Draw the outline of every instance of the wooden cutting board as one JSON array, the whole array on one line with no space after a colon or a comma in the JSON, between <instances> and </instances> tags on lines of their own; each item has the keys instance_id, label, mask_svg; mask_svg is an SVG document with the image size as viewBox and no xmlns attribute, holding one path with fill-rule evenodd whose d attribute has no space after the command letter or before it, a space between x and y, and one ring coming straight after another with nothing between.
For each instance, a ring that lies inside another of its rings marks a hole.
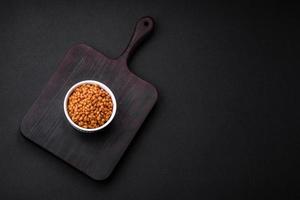
<instances>
[{"instance_id":1,"label":"wooden cutting board","mask_svg":"<svg viewBox=\"0 0 300 200\"><path fill-rule=\"evenodd\" d=\"M151 33L154 27L154 20L150 17L143 17L137 23L132 37L128 46L118 59L112 59L107 57L93 48L83 44L73 46L67 53L61 62L57 70L52 76L40 95L26 114L21 124L21 132L27 138L55 155L92 178L98 180L103 180L109 176L137 132L139 128L154 105L157 99L157 90L152 85L138 77L129 71L127 64L128 59L134 50L143 39ZM118 108L114 119L111 124L100 132L94 134L82 133L78 132L70 126L65 118L63 108L63 103L64 97L70 87L77 82L89 79L96 80L104 83L112 90L115 95Z\"/></svg>"}]
</instances>

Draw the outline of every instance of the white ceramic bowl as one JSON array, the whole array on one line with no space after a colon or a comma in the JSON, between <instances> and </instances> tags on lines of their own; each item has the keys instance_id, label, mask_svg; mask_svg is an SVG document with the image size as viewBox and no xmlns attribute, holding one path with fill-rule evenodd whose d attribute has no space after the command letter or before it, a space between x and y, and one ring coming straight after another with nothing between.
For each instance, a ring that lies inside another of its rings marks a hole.
<instances>
[{"instance_id":1,"label":"white ceramic bowl","mask_svg":"<svg viewBox=\"0 0 300 200\"><path fill-rule=\"evenodd\" d=\"M85 132L89 133L98 131L104 128L110 124L114 117L116 113L117 107L117 105L115 97L112 91L104 84L100 82L93 80L86 80L77 83L70 88L65 96L63 106L65 115L68 121L71 125L73 127L77 130L81 132ZM101 126L96 128L90 129L81 127L74 123L70 117L67 110L67 105L69 96L70 96L74 89L83 84L94 84L99 86L109 93L109 94L111 97L113 105L113 108L112 113L108 121Z\"/></svg>"}]
</instances>

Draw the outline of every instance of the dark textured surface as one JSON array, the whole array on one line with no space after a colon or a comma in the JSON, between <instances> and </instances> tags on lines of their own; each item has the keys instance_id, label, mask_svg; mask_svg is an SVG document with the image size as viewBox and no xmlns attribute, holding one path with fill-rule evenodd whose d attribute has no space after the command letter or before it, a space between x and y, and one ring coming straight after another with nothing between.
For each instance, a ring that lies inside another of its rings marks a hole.
<instances>
[{"instance_id":1,"label":"dark textured surface","mask_svg":"<svg viewBox=\"0 0 300 200\"><path fill-rule=\"evenodd\" d=\"M210 1L208 4L201 1L114 1L89 0L83 1L57 1L32 1L0 3L0 89L1 93L0 136L0 199L193 199L197 200L212 199L299 199L300 111L299 85L300 47L299 6L295 4L252 2L238 3ZM56 71L59 61L69 47L79 42L84 42L104 52L108 57L116 57L126 46L136 19L145 15L151 15L156 19L157 25L153 37L140 48L129 63L131 71L159 88L159 100L145 121L111 176L105 181L94 181L27 140L20 133L18 125L51 76Z\"/></svg>"}]
</instances>

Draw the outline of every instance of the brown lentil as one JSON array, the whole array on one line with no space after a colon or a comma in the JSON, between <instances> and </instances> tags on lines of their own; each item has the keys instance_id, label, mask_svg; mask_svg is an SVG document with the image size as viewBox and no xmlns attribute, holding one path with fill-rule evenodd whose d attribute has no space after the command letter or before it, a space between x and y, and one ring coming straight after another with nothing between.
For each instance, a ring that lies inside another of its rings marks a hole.
<instances>
[{"instance_id":1,"label":"brown lentil","mask_svg":"<svg viewBox=\"0 0 300 200\"><path fill-rule=\"evenodd\" d=\"M68 99L67 107L68 113L73 122L81 127L90 129L99 127L106 123L112 114L113 106L112 100L109 94L102 88L97 85L93 84L83 84L74 89L74 90L71 94Z\"/></svg>"}]
</instances>

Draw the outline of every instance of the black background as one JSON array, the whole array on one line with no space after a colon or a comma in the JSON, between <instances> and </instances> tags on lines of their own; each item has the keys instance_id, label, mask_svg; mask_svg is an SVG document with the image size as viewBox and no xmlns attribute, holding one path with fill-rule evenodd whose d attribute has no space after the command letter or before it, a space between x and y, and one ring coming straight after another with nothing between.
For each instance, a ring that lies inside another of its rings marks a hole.
<instances>
[{"instance_id":1,"label":"black background","mask_svg":"<svg viewBox=\"0 0 300 200\"><path fill-rule=\"evenodd\" d=\"M12 1L0 3L0 103L1 107L0 122L0 199L295 199L300 198L299 163L300 138L299 133L300 116L298 88L299 84L300 44L299 9L297 5L251 3L237 4L216 2L204 3L197 1L103 1L56 1L16 2ZM117 57L126 46L137 19L145 15L152 15L157 21L156 30L152 36L136 53L129 64L132 71L158 88L159 92L159 100L110 178L101 182L96 182L66 164L21 136L19 126L23 117L57 67L65 52L74 44L84 42L100 50L110 57Z\"/></svg>"}]
</instances>

